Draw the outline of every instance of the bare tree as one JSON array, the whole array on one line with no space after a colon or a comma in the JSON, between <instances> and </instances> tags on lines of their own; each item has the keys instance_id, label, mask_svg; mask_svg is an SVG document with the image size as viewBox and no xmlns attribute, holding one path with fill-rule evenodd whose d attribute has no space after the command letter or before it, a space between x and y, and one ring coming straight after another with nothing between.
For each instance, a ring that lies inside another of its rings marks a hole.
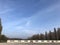
<instances>
[{"instance_id":1,"label":"bare tree","mask_svg":"<svg viewBox=\"0 0 60 45\"><path fill-rule=\"evenodd\" d=\"M47 32L45 32L45 40L47 40L48 39L47 34Z\"/></svg>"}]
</instances>

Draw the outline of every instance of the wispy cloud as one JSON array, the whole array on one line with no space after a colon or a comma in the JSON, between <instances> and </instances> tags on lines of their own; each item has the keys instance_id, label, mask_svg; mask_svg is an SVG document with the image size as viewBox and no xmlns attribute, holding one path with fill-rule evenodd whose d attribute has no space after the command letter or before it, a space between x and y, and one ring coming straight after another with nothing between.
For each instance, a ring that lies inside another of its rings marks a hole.
<instances>
[{"instance_id":1,"label":"wispy cloud","mask_svg":"<svg viewBox=\"0 0 60 45\"><path fill-rule=\"evenodd\" d=\"M26 22L25 26L30 26L31 25L31 21L30 20Z\"/></svg>"},{"instance_id":2,"label":"wispy cloud","mask_svg":"<svg viewBox=\"0 0 60 45\"><path fill-rule=\"evenodd\" d=\"M26 38L29 36L33 35L33 34L41 33L42 32L42 33L50 29L50 28L53 28L53 27L58 27L58 24L60 26L59 23L60 23L59 19L60 19L60 15L59 14L60 14L60 2L59 3L55 3L49 6L46 5L46 7L44 7L43 3L42 3L42 5L40 4L40 2L36 4L36 2L35 3L33 2L32 4L34 4L35 6L34 6L34 9L32 8L33 7L33 5L32 5L32 7L31 6L29 2L29 5L27 6L27 3L26 4L25 3L21 5L22 6L22 5L27 7L24 7L20 9L19 5L20 6L20 4L18 5L18 3L15 2L15 4L12 3L11 5L10 5L11 2L9 1L10 3L6 3L9 4L8 6L5 3L6 7L4 7L4 9L1 8L2 10L0 10L0 16L2 16L2 19L5 20L5 21L3 21L3 31L2 31L2 34L4 34L10 37L23 37L23 38L25 37ZM35 13L34 13L30 15L30 12L35 12ZM45 2L44 4L47 2L45 0L41 2ZM24 14L20 15L20 13L24 13ZM4 15L8 15L8 16L4 16ZM4 14L3 16L1 14ZM41 7L42 9L39 8ZM29 6L31 7L29 8ZM27 10L30 9L30 10ZM14 6L12 7L12 6ZM38 6L36 7L36 6ZM41 6L39 7L39 6ZM35 9L37 9L35 10ZM31 11L29 12L29 11ZM26 12L28 12L26 13ZM29 13L27 14L27 13ZM22 17L20 18L20 17ZM6 20L8 20L6 21ZM45 30L43 31L43 30ZM12 32L10 33L10 32ZM51 3L51 2L50 2ZM13 4L13 5L12 5ZM25 5L24 5L25 4ZM37 7L38 7L38 8ZM19 8L19 9L18 9ZM16 9L16 10L15 10ZM31 10L32 9L32 10ZM35 12L36 11L36 12ZM12 13L11 13L12 12ZM7 14L8 13L8 14ZM59 14L58 13L59 13ZM13 33L14 33L14 34ZM12 34L13 34L13 35Z\"/></svg>"},{"instance_id":3,"label":"wispy cloud","mask_svg":"<svg viewBox=\"0 0 60 45\"><path fill-rule=\"evenodd\" d=\"M3 11L0 11L0 14L10 13L8 12L13 11L13 9L7 9Z\"/></svg>"}]
</instances>

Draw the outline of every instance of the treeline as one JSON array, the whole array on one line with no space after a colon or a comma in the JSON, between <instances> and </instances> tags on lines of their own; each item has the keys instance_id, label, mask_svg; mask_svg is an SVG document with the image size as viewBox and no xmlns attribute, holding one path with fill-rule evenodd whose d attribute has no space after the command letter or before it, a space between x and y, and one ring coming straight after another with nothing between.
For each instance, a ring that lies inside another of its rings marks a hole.
<instances>
[{"instance_id":1,"label":"treeline","mask_svg":"<svg viewBox=\"0 0 60 45\"><path fill-rule=\"evenodd\" d=\"M38 34L31 36L33 37L31 37L27 39L34 40L60 40L60 28L58 28L56 29L55 27L53 32L49 31L48 34L46 31L45 34Z\"/></svg>"},{"instance_id":2,"label":"treeline","mask_svg":"<svg viewBox=\"0 0 60 45\"><path fill-rule=\"evenodd\" d=\"M60 40L60 28L58 28L56 29L55 27L53 32L49 31L50 32L46 32L43 34L36 34L26 39L18 38L8 38L4 35L0 35L0 42L6 42L8 40Z\"/></svg>"},{"instance_id":3,"label":"treeline","mask_svg":"<svg viewBox=\"0 0 60 45\"><path fill-rule=\"evenodd\" d=\"M56 29L55 27L53 32L49 31L50 32L45 32L45 34L36 34L26 39L23 40L60 40L60 28L58 28ZM18 38L8 38L4 35L0 35L0 42L6 42L8 40L22 40L24 39Z\"/></svg>"}]
</instances>

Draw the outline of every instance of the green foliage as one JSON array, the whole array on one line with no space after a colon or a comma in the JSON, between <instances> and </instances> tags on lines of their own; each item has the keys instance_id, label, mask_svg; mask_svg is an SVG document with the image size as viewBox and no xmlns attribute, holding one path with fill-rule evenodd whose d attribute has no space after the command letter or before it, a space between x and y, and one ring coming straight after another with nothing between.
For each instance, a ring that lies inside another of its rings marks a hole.
<instances>
[{"instance_id":1,"label":"green foliage","mask_svg":"<svg viewBox=\"0 0 60 45\"><path fill-rule=\"evenodd\" d=\"M0 35L0 42L6 42L8 38L4 35Z\"/></svg>"}]
</instances>

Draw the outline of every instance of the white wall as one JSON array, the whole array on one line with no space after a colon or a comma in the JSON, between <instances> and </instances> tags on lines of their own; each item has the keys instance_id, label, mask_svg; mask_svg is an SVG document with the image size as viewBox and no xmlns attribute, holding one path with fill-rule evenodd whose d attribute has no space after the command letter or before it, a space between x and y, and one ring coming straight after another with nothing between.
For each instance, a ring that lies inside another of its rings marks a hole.
<instances>
[{"instance_id":1,"label":"white wall","mask_svg":"<svg viewBox=\"0 0 60 45\"><path fill-rule=\"evenodd\" d=\"M7 43L60 43L60 40L7 40Z\"/></svg>"}]
</instances>

